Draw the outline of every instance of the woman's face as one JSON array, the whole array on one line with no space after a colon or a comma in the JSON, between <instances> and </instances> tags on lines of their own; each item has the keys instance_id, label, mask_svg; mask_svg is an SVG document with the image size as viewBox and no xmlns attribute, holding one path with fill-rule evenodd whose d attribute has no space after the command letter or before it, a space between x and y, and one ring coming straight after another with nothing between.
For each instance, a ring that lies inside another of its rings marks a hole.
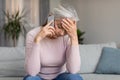
<instances>
[{"instance_id":1,"label":"woman's face","mask_svg":"<svg viewBox=\"0 0 120 80\"><path fill-rule=\"evenodd\" d=\"M65 30L63 28L61 23L63 18L59 18L61 19L55 19L54 24L55 31L56 35L54 36L53 37L53 38L56 37L56 38L62 36L66 35L67 34Z\"/></svg>"}]
</instances>

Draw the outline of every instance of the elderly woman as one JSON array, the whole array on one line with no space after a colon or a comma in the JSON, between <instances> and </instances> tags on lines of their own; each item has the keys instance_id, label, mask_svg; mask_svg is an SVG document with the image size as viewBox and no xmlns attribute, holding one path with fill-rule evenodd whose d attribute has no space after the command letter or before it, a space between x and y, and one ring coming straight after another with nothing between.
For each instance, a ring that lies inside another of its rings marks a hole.
<instances>
[{"instance_id":1,"label":"elderly woman","mask_svg":"<svg viewBox=\"0 0 120 80\"><path fill-rule=\"evenodd\" d=\"M54 23L55 21L54 28L53 26L49 26L54 22L52 21L50 22L44 26L36 28L28 32L26 40L26 53L25 64L25 68L27 73L27 77L26 75L23 80L83 80L81 76L78 74L77 73L80 69L81 63L79 49L77 34L76 30L77 28L75 15L74 18L72 15L71 17L63 14L62 13L64 10L62 6L60 11L56 9L56 11L59 11L59 17L55 18ZM54 15L55 16L56 16L55 12ZM60 15L61 12L61 17Z\"/></svg>"}]
</instances>

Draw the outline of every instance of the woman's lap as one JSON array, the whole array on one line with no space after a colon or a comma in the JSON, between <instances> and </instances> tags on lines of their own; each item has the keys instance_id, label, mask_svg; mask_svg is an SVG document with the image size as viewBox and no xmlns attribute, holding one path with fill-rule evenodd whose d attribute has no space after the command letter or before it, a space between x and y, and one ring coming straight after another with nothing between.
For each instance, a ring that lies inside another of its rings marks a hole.
<instances>
[{"instance_id":1,"label":"woman's lap","mask_svg":"<svg viewBox=\"0 0 120 80\"><path fill-rule=\"evenodd\" d=\"M83 80L81 76L78 74L73 74L65 72L66 73L62 73L60 74L54 79L52 80ZM34 76L27 76L29 75L25 76L23 80L43 80L40 76L36 76L32 77Z\"/></svg>"},{"instance_id":2,"label":"woman's lap","mask_svg":"<svg viewBox=\"0 0 120 80\"><path fill-rule=\"evenodd\" d=\"M36 75L38 76L30 76L28 75L24 77L23 80L43 80L40 76Z\"/></svg>"},{"instance_id":3,"label":"woman's lap","mask_svg":"<svg viewBox=\"0 0 120 80\"><path fill-rule=\"evenodd\" d=\"M65 72L66 73L62 73L57 76L54 80L83 80L81 76L79 75L81 74L73 74Z\"/></svg>"}]
</instances>

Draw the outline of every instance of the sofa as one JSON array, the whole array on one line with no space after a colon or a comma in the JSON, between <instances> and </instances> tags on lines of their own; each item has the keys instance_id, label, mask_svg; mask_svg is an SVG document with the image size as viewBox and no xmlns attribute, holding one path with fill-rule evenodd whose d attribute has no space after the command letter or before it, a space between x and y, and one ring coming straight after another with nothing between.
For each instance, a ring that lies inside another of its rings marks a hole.
<instances>
[{"instance_id":1,"label":"sofa","mask_svg":"<svg viewBox=\"0 0 120 80\"><path fill-rule=\"evenodd\" d=\"M110 43L94 44L87 44L79 45L80 51L81 60L81 64L80 71L77 73L80 74L83 78L85 80L120 80L120 75L112 74L99 74L95 73L96 68L100 59L103 47L108 47L117 48L115 42L110 42ZM25 75L24 66L25 51L25 47L0 47L0 80L22 80L24 75Z\"/></svg>"}]
</instances>

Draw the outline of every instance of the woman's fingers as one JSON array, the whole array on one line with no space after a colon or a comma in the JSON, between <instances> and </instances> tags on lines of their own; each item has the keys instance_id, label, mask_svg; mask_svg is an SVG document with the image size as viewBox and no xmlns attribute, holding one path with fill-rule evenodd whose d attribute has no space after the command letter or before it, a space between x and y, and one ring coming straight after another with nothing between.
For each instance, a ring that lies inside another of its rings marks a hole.
<instances>
[{"instance_id":1,"label":"woman's fingers","mask_svg":"<svg viewBox=\"0 0 120 80\"><path fill-rule=\"evenodd\" d=\"M51 26L50 27L49 25L48 30L51 29L54 31L56 30Z\"/></svg>"},{"instance_id":2,"label":"woman's fingers","mask_svg":"<svg viewBox=\"0 0 120 80\"><path fill-rule=\"evenodd\" d=\"M68 18L66 18L67 22L72 25L73 24L73 20L72 20Z\"/></svg>"},{"instance_id":3,"label":"woman's fingers","mask_svg":"<svg viewBox=\"0 0 120 80\"><path fill-rule=\"evenodd\" d=\"M71 27L71 23L70 25L69 23L65 18L64 20L63 18L62 23L65 23L67 26Z\"/></svg>"},{"instance_id":4,"label":"woman's fingers","mask_svg":"<svg viewBox=\"0 0 120 80\"><path fill-rule=\"evenodd\" d=\"M53 22L53 20L49 22L46 26L50 26Z\"/></svg>"},{"instance_id":5,"label":"woman's fingers","mask_svg":"<svg viewBox=\"0 0 120 80\"><path fill-rule=\"evenodd\" d=\"M62 26L66 31L69 30L69 26L67 25L63 22L62 21Z\"/></svg>"},{"instance_id":6,"label":"woman's fingers","mask_svg":"<svg viewBox=\"0 0 120 80\"><path fill-rule=\"evenodd\" d=\"M53 33L53 32L49 30L47 33L48 38L49 37L52 37Z\"/></svg>"},{"instance_id":7,"label":"woman's fingers","mask_svg":"<svg viewBox=\"0 0 120 80\"><path fill-rule=\"evenodd\" d=\"M55 29L53 27L49 27L48 30L49 31L53 34L51 35L55 35Z\"/></svg>"}]
</instances>

